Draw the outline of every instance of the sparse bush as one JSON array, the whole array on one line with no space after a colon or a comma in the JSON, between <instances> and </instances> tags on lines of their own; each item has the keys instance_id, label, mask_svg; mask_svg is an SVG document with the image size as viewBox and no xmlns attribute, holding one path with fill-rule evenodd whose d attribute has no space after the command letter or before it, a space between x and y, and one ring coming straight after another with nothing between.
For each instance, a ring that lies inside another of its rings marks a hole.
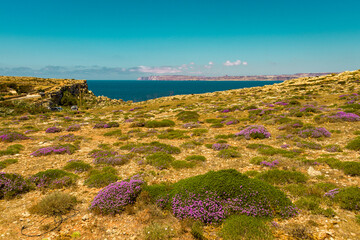
<instances>
[{"instance_id":1,"label":"sparse bush","mask_svg":"<svg viewBox=\"0 0 360 240\"><path fill-rule=\"evenodd\" d=\"M52 216L64 215L68 213L72 210L73 210L75 206L77 203L76 197L66 193L56 191L56 192L51 193L43 198L40 202L34 205L30 208L30 212L33 213L41 215Z\"/></svg>"},{"instance_id":2,"label":"sparse bush","mask_svg":"<svg viewBox=\"0 0 360 240\"><path fill-rule=\"evenodd\" d=\"M233 149L223 149L221 150L220 150L217 156L221 158L227 159L232 158L236 158L241 156L241 154L235 150Z\"/></svg>"},{"instance_id":3,"label":"sparse bush","mask_svg":"<svg viewBox=\"0 0 360 240\"><path fill-rule=\"evenodd\" d=\"M29 191L33 188L30 182L22 177L21 175L17 174L8 173L0 172L0 199L4 199L2 198L9 199L14 198L20 194L25 193Z\"/></svg>"},{"instance_id":4,"label":"sparse bush","mask_svg":"<svg viewBox=\"0 0 360 240\"><path fill-rule=\"evenodd\" d=\"M144 228L144 239L147 240L164 240L171 239L174 235L173 229L169 226L160 224L155 222L153 222L148 226Z\"/></svg>"},{"instance_id":5,"label":"sparse bush","mask_svg":"<svg viewBox=\"0 0 360 240\"><path fill-rule=\"evenodd\" d=\"M274 170L269 170L262 173L255 177L257 178L267 182L271 184L280 184L299 183L303 183L307 181L307 177L303 174L301 172L273 169Z\"/></svg>"},{"instance_id":6,"label":"sparse bush","mask_svg":"<svg viewBox=\"0 0 360 240\"><path fill-rule=\"evenodd\" d=\"M202 225L204 225L199 221L197 221L193 223L191 227L191 235L195 238L193 239L202 240L206 240L206 239L203 235Z\"/></svg>"},{"instance_id":7,"label":"sparse bush","mask_svg":"<svg viewBox=\"0 0 360 240\"><path fill-rule=\"evenodd\" d=\"M55 127L51 127L45 130L47 131L44 132L49 133L55 133L63 131L62 130L62 129Z\"/></svg>"},{"instance_id":8,"label":"sparse bush","mask_svg":"<svg viewBox=\"0 0 360 240\"><path fill-rule=\"evenodd\" d=\"M138 144L130 143L119 148L122 150L129 150L133 153L151 153L162 152L170 154L178 154L181 152L179 148L174 146L154 141L155 142L147 143L142 143Z\"/></svg>"},{"instance_id":9,"label":"sparse bush","mask_svg":"<svg viewBox=\"0 0 360 240\"><path fill-rule=\"evenodd\" d=\"M255 240L259 240L274 239L270 229L262 219L244 215L234 215L224 221L224 223L220 233L221 237L225 240L238 240L242 239Z\"/></svg>"},{"instance_id":10,"label":"sparse bush","mask_svg":"<svg viewBox=\"0 0 360 240\"><path fill-rule=\"evenodd\" d=\"M192 136L202 136L207 133L208 133L208 129L196 129L192 131Z\"/></svg>"},{"instance_id":11,"label":"sparse bush","mask_svg":"<svg viewBox=\"0 0 360 240\"><path fill-rule=\"evenodd\" d=\"M60 101L61 105L66 106L78 105L77 104L77 100L74 95L73 96L70 92L66 91L63 94L63 95Z\"/></svg>"},{"instance_id":12,"label":"sparse bush","mask_svg":"<svg viewBox=\"0 0 360 240\"><path fill-rule=\"evenodd\" d=\"M182 148L190 149L194 149L195 147L200 146L203 144L197 141L194 140L192 141L185 142L180 145Z\"/></svg>"},{"instance_id":13,"label":"sparse bush","mask_svg":"<svg viewBox=\"0 0 360 240\"><path fill-rule=\"evenodd\" d=\"M360 210L360 188L358 187L348 187L340 190L338 194L335 195L334 200L339 203L341 208L349 210Z\"/></svg>"},{"instance_id":14,"label":"sparse bush","mask_svg":"<svg viewBox=\"0 0 360 240\"><path fill-rule=\"evenodd\" d=\"M70 126L65 130L68 131L79 131L81 128L79 124L75 124Z\"/></svg>"}]
</instances>

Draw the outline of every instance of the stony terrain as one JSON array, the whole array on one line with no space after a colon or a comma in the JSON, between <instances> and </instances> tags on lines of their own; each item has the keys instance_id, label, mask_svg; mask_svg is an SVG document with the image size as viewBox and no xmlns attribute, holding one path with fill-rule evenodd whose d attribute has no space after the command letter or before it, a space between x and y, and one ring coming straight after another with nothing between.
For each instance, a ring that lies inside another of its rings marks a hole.
<instances>
[{"instance_id":1,"label":"stony terrain","mask_svg":"<svg viewBox=\"0 0 360 240\"><path fill-rule=\"evenodd\" d=\"M360 239L359 195L346 201L356 201L353 209L344 206L336 196L339 191L360 185L360 146L349 147L349 143L360 135L360 102L360 70L317 77L289 80L276 85L202 94L165 97L137 103L119 102L73 111L64 106L64 111L14 115L8 112L0 118L0 163L10 159L17 159L12 163L0 165L2 172L19 174L26 179L41 171L52 169L64 169L69 160L81 160L99 171L105 166L113 166L119 182L138 174L148 186L164 182L171 183L194 176L224 169L234 169L252 178L258 178L263 173L277 169L301 174L302 180L287 180L275 175L276 180L262 179L282 190L300 211L296 216L288 218L276 217L266 222L274 239ZM88 208L102 187L90 187L84 184L90 176L89 171L68 171L77 174L76 183L68 186L52 187L34 187L29 191L10 198L0 199L0 239L194 239L192 220L180 220L167 209L162 209L143 192L138 197L135 203L125 207L122 212L112 215L100 214ZM63 222L54 231L46 232L50 227L56 225L57 217L45 217L30 210L32 206L54 191L60 191L75 196L78 202L74 209L62 216ZM168 166L151 164L148 152L136 152L129 144L149 143L155 141L177 147L181 150L179 154L171 154L178 164L172 163ZM129 156L125 162L112 164L99 164L92 154L95 149L116 152L116 156ZM222 239L223 222L201 225L202 239ZM49 148L63 144L73 144L75 151L40 155L32 154L40 148ZM255 125L263 127L270 134L250 135L238 134L247 127ZM1 135L18 132L27 138L11 141L1 140ZM192 121L183 120L180 113L191 112L200 115ZM184 160L190 155L200 155L206 157L206 161L194 162ZM235 154L225 157L219 154L219 146L234 150ZM19 152L5 152L7 148L15 144L22 144ZM165 119L171 124L158 124ZM34 237L26 237L30 235L42 235ZM268 145L262 147L254 144ZM68 128L76 125L80 127Z\"/></svg>"}]
</instances>

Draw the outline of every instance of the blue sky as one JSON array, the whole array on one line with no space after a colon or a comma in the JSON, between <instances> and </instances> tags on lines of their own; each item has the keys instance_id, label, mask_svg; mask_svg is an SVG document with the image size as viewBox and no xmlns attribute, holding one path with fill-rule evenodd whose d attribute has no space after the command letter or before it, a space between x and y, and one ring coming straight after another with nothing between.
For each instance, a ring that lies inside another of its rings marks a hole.
<instances>
[{"instance_id":1,"label":"blue sky","mask_svg":"<svg viewBox=\"0 0 360 240\"><path fill-rule=\"evenodd\" d=\"M214 1L178 0L96 0L16 0L0 0L0 75L30 76L85 79L135 79L141 76L164 74L207 75L211 76L275 74L309 72L335 72L360 69L360 20L359 16L360 2L355 0L329 1L255 0L251 1L231 0Z\"/></svg>"}]
</instances>

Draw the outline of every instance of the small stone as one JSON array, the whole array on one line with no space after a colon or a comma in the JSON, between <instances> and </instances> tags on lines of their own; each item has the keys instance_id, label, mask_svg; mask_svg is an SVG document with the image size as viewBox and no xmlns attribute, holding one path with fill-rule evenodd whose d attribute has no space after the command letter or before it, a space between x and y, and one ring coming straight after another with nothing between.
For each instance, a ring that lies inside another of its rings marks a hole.
<instances>
[{"instance_id":1,"label":"small stone","mask_svg":"<svg viewBox=\"0 0 360 240\"><path fill-rule=\"evenodd\" d=\"M307 173L311 176L317 176L322 175L320 171L315 170L311 165L307 171Z\"/></svg>"},{"instance_id":2,"label":"small stone","mask_svg":"<svg viewBox=\"0 0 360 240\"><path fill-rule=\"evenodd\" d=\"M83 216L82 219L83 221L87 221L89 218L88 214L87 214Z\"/></svg>"}]
</instances>

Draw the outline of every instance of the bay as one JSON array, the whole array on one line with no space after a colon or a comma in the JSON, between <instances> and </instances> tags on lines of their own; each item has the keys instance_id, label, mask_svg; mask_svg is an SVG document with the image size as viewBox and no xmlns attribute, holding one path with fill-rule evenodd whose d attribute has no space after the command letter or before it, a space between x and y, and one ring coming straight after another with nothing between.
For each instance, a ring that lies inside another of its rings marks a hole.
<instances>
[{"instance_id":1,"label":"bay","mask_svg":"<svg viewBox=\"0 0 360 240\"><path fill-rule=\"evenodd\" d=\"M196 94L227 90L269 85L282 82L283 81L152 81L130 80L87 80L89 89L97 96L105 96L114 99L121 99L125 101L130 100L134 102L145 101L151 99L167 96L190 94Z\"/></svg>"}]
</instances>

